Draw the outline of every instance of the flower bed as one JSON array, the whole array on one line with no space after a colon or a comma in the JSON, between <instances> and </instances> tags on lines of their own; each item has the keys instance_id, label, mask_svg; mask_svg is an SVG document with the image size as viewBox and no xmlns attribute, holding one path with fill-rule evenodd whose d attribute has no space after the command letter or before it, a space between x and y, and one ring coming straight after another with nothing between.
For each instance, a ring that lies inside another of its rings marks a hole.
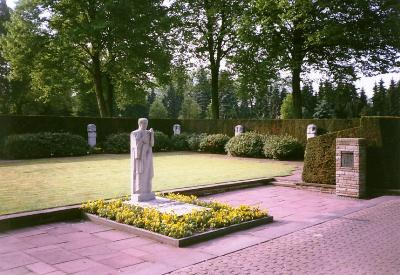
<instances>
[{"instance_id":1,"label":"flower bed","mask_svg":"<svg viewBox=\"0 0 400 275\"><path fill-rule=\"evenodd\" d=\"M165 196L166 198L205 207L210 209L203 211L196 211L180 216L168 213L162 213L152 208L144 208L123 203L123 200L103 201L105 200L90 201L82 205L83 211L92 214L120 223L129 225L176 239L186 238L208 232L215 232L216 229L224 229L244 223L249 227L247 222L261 220L268 222L272 220L263 218L269 218L268 213L257 208L246 206L232 207L228 205L217 202L207 202L199 200L194 196L188 196L176 194L170 194Z\"/></svg>"}]
</instances>

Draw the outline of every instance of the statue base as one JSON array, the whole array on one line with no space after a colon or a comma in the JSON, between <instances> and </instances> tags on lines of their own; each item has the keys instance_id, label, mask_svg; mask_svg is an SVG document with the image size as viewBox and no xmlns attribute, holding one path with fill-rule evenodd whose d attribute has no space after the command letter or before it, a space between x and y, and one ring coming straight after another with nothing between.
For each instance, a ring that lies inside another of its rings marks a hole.
<instances>
[{"instance_id":1,"label":"statue base","mask_svg":"<svg viewBox=\"0 0 400 275\"><path fill-rule=\"evenodd\" d=\"M155 193L153 192L149 192L151 193L147 193L133 194L131 196L131 201L136 202L140 202L154 200L155 198Z\"/></svg>"}]
</instances>

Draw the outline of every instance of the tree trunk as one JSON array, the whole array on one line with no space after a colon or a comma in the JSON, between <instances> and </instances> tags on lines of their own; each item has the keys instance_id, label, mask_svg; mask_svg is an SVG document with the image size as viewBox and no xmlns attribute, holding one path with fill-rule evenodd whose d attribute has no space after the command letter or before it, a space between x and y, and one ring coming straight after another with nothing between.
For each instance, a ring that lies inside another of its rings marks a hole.
<instances>
[{"instance_id":1,"label":"tree trunk","mask_svg":"<svg viewBox=\"0 0 400 275\"><path fill-rule=\"evenodd\" d=\"M93 60L93 80L94 82L96 95L99 111L101 117L107 117L111 116L106 105L106 102L104 97L104 93L102 77L102 72L101 72L99 55L98 53L94 53Z\"/></svg>"},{"instance_id":2,"label":"tree trunk","mask_svg":"<svg viewBox=\"0 0 400 275\"><path fill-rule=\"evenodd\" d=\"M301 66L294 66L292 69L292 88L293 106L294 110L295 118L302 118L302 104L301 85L300 87L301 79L300 75L301 71Z\"/></svg>"},{"instance_id":3,"label":"tree trunk","mask_svg":"<svg viewBox=\"0 0 400 275\"><path fill-rule=\"evenodd\" d=\"M111 117L114 116L114 110L113 106L114 100L114 87L112 83L111 79L108 74L105 74L106 88L106 107L107 111Z\"/></svg>"},{"instance_id":4,"label":"tree trunk","mask_svg":"<svg viewBox=\"0 0 400 275\"><path fill-rule=\"evenodd\" d=\"M219 66L215 65L211 65L211 89L212 117L214 119L219 119L219 71Z\"/></svg>"}]
</instances>

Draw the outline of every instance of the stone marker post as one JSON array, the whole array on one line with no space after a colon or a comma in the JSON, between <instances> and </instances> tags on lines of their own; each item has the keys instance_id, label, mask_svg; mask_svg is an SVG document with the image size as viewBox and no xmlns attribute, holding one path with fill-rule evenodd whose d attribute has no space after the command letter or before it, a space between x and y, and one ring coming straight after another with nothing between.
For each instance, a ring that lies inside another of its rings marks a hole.
<instances>
[{"instance_id":1,"label":"stone marker post","mask_svg":"<svg viewBox=\"0 0 400 275\"><path fill-rule=\"evenodd\" d=\"M96 144L96 136L97 138L96 125L94 124L89 124L87 125L88 141L88 145L93 148Z\"/></svg>"},{"instance_id":2,"label":"stone marker post","mask_svg":"<svg viewBox=\"0 0 400 275\"><path fill-rule=\"evenodd\" d=\"M148 120L145 118L140 118L138 121L139 128L130 134L131 158L131 183L132 191L131 200L135 202L147 201L155 199L155 195L152 191L152 179L154 174L153 167L153 159L152 148L154 145L154 134L153 129L147 130Z\"/></svg>"},{"instance_id":3,"label":"stone marker post","mask_svg":"<svg viewBox=\"0 0 400 275\"><path fill-rule=\"evenodd\" d=\"M307 132L306 130L307 138L307 139L312 138L317 136L317 126L314 124L309 124L307 127Z\"/></svg>"},{"instance_id":4,"label":"stone marker post","mask_svg":"<svg viewBox=\"0 0 400 275\"><path fill-rule=\"evenodd\" d=\"M354 197L359 198L365 195L366 173L366 140L361 138L336 138L336 194L342 196Z\"/></svg>"},{"instance_id":5,"label":"stone marker post","mask_svg":"<svg viewBox=\"0 0 400 275\"><path fill-rule=\"evenodd\" d=\"M235 131L235 136L238 136L244 132L244 127L241 125L236 125L234 129Z\"/></svg>"},{"instance_id":6,"label":"stone marker post","mask_svg":"<svg viewBox=\"0 0 400 275\"><path fill-rule=\"evenodd\" d=\"M179 124L174 124L173 127L173 131L174 135L180 135L181 133L181 125Z\"/></svg>"}]
</instances>

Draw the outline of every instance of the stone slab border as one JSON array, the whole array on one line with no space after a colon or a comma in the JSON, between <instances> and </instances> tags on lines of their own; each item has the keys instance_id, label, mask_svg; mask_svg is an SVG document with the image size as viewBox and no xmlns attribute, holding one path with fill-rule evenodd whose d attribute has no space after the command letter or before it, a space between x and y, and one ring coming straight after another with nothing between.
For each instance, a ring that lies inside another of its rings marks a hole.
<instances>
[{"instance_id":1,"label":"stone slab border","mask_svg":"<svg viewBox=\"0 0 400 275\"><path fill-rule=\"evenodd\" d=\"M260 178L256 179L251 179L218 183L201 185L192 187L186 187L182 188L170 189L157 192L164 195L173 193L177 195L177 193L185 195L205 196L224 192L236 190L261 186L270 184L275 178Z\"/></svg>"},{"instance_id":2,"label":"stone slab border","mask_svg":"<svg viewBox=\"0 0 400 275\"><path fill-rule=\"evenodd\" d=\"M0 216L0 232L19 228L38 225L55 222L60 222L70 220L76 220L82 218L82 212L79 205L73 205L71 206L59 207L36 211L24 212L14 214L4 215Z\"/></svg>"},{"instance_id":3,"label":"stone slab border","mask_svg":"<svg viewBox=\"0 0 400 275\"><path fill-rule=\"evenodd\" d=\"M273 217L271 216L266 217L255 220L229 226L218 229L212 230L187 237L183 238L177 239L170 237L157 233L133 226L120 223L104 218L98 216L93 214L83 213L84 218L94 223L109 227L117 230L147 238L176 247L183 247L191 245L200 242L208 240L225 235L231 233L265 224L269 223L273 221Z\"/></svg>"}]
</instances>

